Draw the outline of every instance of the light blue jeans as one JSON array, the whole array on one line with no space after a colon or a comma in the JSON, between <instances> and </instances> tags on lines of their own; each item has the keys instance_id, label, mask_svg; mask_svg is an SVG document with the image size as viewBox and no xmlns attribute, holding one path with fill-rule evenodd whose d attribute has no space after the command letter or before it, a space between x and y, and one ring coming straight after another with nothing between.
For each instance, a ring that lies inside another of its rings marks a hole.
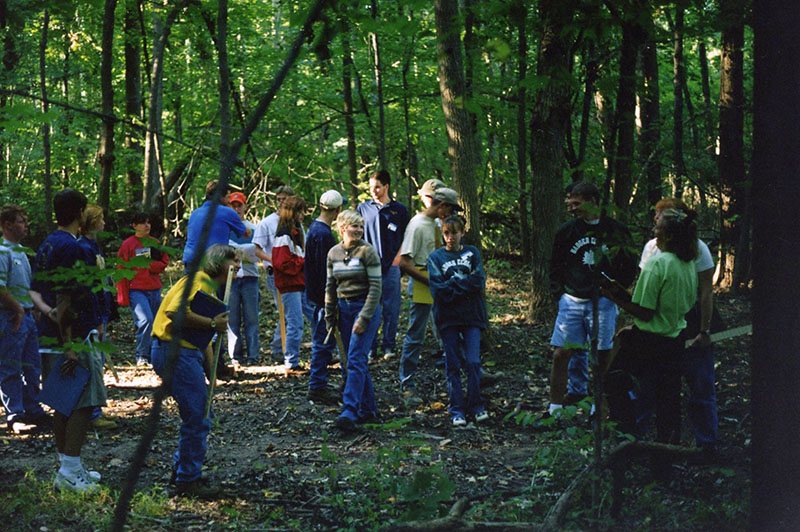
<instances>
[{"instance_id":1,"label":"light blue jeans","mask_svg":"<svg viewBox=\"0 0 800 532\"><path fill-rule=\"evenodd\" d=\"M381 347L383 353L390 351L394 352L396 348L396 339L401 301L401 274L398 266L391 266L386 273L382 277L382 284L381 307L379 310L382 320L382 340ZM377 353L378 339L376 335L372 350Z\"/></svg>"},{"instance_id":2,"label":"light blue jeans","mask_svg":"<svg viewBox=\"0 0 800 532\"><path fill-rule=\"evenodd\" d=\"M323 389L327 387L328 366L331 360L333 351L336 349L336 341L332 333L329 340L326 344L325 342L328 332L326 327L324 307L319 306L314 309L312 328L312 344L309 385L309 390L319 389ZM344 365L342 365L342 375L345 379Z\"/></svg>"},{"instance_id":3,"label":"light blue jeans","mask_svg":"<svg viewBox=\"0 0 800 532\"><path fill-rule=\"evenodd\" d=\"M7 421L11 422L18 418L24 418L25 414L38 417L45 412L37 401L41 371L41 358L39 351L37 327L30 311L25 311L21 325L17 332L12 332L11 311L0 309L0 396L7 415Z\"/></svg>"},{"instance_id":4,"label":"light blue jeans","mask_svg":"<svg viewBox=\"0 0 800 532\"><path fill-rule=\"evenodd\" d=\"M403 344L402 357L401 355L399 376L401 383L401 388L413 388L413 376L419 363L420 353L424 344L426 330L432 308L432 304L416 303L410 302L409 325Z\"/></svg>"},{"instance_id":5,"label":"light blue jeans","mask_svg":"<svg viewBox=\"0 0 800 532\"><path fill-rule=\"evenodd\" d=\"M339 313L339 328L343 344L347 352L347 378L342 398L343 406L342 416L358 421L377 414L377 408L373 386L368 367L368 355L380 322L380 317L377 310L370 320L364 333L354 335L352 331L355 322L366 300L349 301L344 299L338 299Z\"/></svg>"},{"instance_id":6,"label":"light blue jeans","mask_svg":"<svg viewBox=\"0 0 800 532\"><path fill-rule=\"evenodd\" d=\"M304 321L302 301L303 291L281 293L284 311L286 330L286 349L284 353L284 365L288 368L298 368L300 364L300 346L303 333Z\"/></svg>"},{"instance_id":7,"label":"light blue jeans","mask_svg":"<svg viewBox=\"0 0 800 532\"><path fill-rule=\"evenodd\" d=\"M258 362L260 352L258 324L258 314L259 294L258 277L252 276L233 279L229 302L228 351L230 357L244 363L245 345L248 363L254 363Z\"/></svg>"},{"instance_id":8,"label":"light blue jeans","mask_svg":"<svg viewBox=\"0 0 800 532\"><path fill-rule=\"evenodd\" d=\"M270 345L270 346L273 357L277 354L282 354L282 348L280 330L280 324L278 320ZM276 311L276 313L279 312L278 308L278 292L274 282L274 275L269 273L266 277L266 285L272 296Z\"/></svg>"},{"instance_id":9,"label":"light blue jeans","mask_svg":"<svg viewBox=\"0 0 800 532\"><path fill-rule=\"evenodd\" d=\"M137 360L141 359L146 360L150 360L152 326L159 307L161 302L161 290L132 290L130 292L130 306L134 319L136 330L136 348L135 352Z\"/></svg>"},{"instance_id":10,"label":"light blue jeans","mask_svg":"<svg viewBox=\"0 0 800 532\"><path fill-rule=\"evenodd\" d=\"M177 473L176 482L194 482L202 477L202 468L207 448L207 438L210 431L211 422L210 417L205 417L204 412L207 396L206 380L203 368L204 356L200 350L181 347L175 365L170 393L177 403L181 420L178 448L174 456L174 463ZM154 339L152 343L151 357L154 370L162 379L166 377L167 359L169 351L169 343Z\"/></svg>"}]
</instances>

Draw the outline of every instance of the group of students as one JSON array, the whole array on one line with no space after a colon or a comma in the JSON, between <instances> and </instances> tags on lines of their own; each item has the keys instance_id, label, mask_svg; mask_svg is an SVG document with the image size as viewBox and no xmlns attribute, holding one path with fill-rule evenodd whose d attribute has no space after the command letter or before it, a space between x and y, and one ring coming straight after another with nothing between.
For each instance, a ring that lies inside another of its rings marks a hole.
<instances>
[{"instance_id":1,"label":"group of students","mask_svg":"<svg viewBox=\"0 0 800 532\"><path fill-rule=\"evenodd\" d=\"M298 374L304 313L311 323L312 339L308 399L343 406L333 425L343 432L359 431L362 424L380 421L368 360L379 353L377 335L382 321L384 359L392 359L400 305L400 274L409 275L409 326L403 342L398 374L407 407L422 403L414 378L431 311L444 348L450 418L454 428L489 419L481 395L480 335L488 322L484 298L485 276L479 250L462 242L465 230L457 193L437 180L428 180L418 192L425 208L410 220L406 208L389 196L390 177L383 170L370 176L370 200L349 211L341 194L332 189L319 196L319 216L304 230L305 203L288 185L277 189L278 210L255 225L245 220L247 198L239 191L226 196L215 181L208 184L205 203L190 215L184 252L186 274L162 297L160 276L170 259L152 237L149 216L137 213L131 223L134 233L119 247L120 266L133 271L132 278L118 283L117 302L130 305L136 325L136 362L150 363L174 395L182 421L172 472L177 492L207 497L215 493L201 479L211 414L206 405L213 364L210 336L228 334L229 355L245 364L259 361L258 312L259 261L281 318L271 343L288 373ZM595 186L581 182L568 192L567 205L574 218L559 229L553 247L550 284L560 306L551 344L555 347L548 414L557 415L566 402L567 365L580 344L586 346L591 332L592 296L599 295L598 349L609 378L610 415L628 432L642 434L648 415L656 411L659 441L676 442L680 426L680 380L682 370L690 385L690 415L699 445L709 448L716 443L716 411L710 331L711 299L708 248L698 239L694 213L676 199L657 204L655 238L646 246L638 282L631 297L625 289L637 274L628 229L597 210L599 195ZM70 377L79 365L89 376L68 410L56 410L52 422L60 463L54 486L75 491L95 490L101 475L82 466L79 453L92 419L98 417L106 399L102 376L103 355L91 345L102 336L111 312L111 293L87 278L108 284L102 273L105 263L95 239L104 226L103 214L78 191L67 189L55 195L54 209L58 227L39 247L32 269L20 243L27 234L27 217L21 208L7 205L0 213L4 236L0 253L0 393L10 428L49 422L37 398L44 352L44 378L52 370ZM227 277L233 273L228 310L200 311L194 304L200 293L223 298ZM616 336L621 346L611 361L618 305L634 316L634 328ZM344 386L338 391L328 386L328 366L338 349ZM178 356L169 361L170 345L182 300L186 298ZM697 332L688 351L683 349L687 317L698 296L694 313ZM84 269L101 273L87 277L63 275ZM53 345L38 345L39 337L54 338ZM34 307L43 314L37 325L32 312ZM84 342L90 349L75 349L73 342ZM462 388L462 372L466 374L467 394Z\"/></svg>"}]
</instances>

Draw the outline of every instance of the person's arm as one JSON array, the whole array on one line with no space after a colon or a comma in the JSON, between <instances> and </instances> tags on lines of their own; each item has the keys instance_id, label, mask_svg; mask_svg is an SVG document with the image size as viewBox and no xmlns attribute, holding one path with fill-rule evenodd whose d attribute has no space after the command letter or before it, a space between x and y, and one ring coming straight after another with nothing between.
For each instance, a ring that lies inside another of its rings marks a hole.
<instances>
[{"instance_id":1,"label":"person's arm","mask_svg":"<svg viewBox=\"0 0 800 532\"><path fill-rule=\"evenodd\" d=\"M400 258L399 265L401 272L409 276L415 280L415 282L420 282L426 285L429 284L428 278L419 271L412 261L410 255L401 255Z\"/></svg>"},{"instance_id":2,"label":"person's arm","mask_svg":"<svg viewBox=\"0 0 800 532\"><path fill-rule=\"evenodd\" d=\"M618 284L607 284L601 288L601 295L611 300L621 308L640 320L647 322L651 321L655 314L655 310L646 308L636 303L632 302L630 294L626 291Z\"/></svg>"},{"instance_id":3,"label":"person's arm","mask_svg":"<svg viewBox=\"0 0 800 532\"><path fill-rule=\"evenodd\" d=\"M371 245L367 244L367 249L362 258L369 285L369 290L367 294L365 302L353 326L353 333L357 334L361 334L365 332L370 321L380 305L382 290L382 284L381 261L377 253Z\"/></svg>"},{"instance_id":4,"label":"person's arm","mask_svg":"<svg viewBox=\"0 0 800 532\"><path fill-rule=\"evenodd\" d=\"M304 262L304 258L292 253L288 245L281 245L273 247L273 259L272 267L288 276L293 276L298 274L303 271Z\"/></svg>"},{"instance_id":5,"label":"person's arm","mask_svg":"<svg viewBox=\"0 0 800 532\"><path fill-rule=\"evenodd\" d=\"M184 318L183 326L186 328L207 329L211 329L212 320L215 325L214 330L221 334L227 331L229 311L223 312L211 318L200 315L193 312L187 308ZM170 320L174 320L175 315L173 311L166 311L166 315Z\"/></svg>"},{"instance_id":6,"label":"person's arm","mask_svg":"<svg viewBox=\"0 0 800 532\"><path fill-rule=\"evenodd\" d=\"M326 262L327 273L325 293L325 311L326 329L330 332L337 324L337 303L338 305L337 288L338 284L336 279L333 274L333 261L331 257L332 249L329 253Z\"/></svg>"},{"instance_id":7,"label":"person's arm","mask_svg":"<svg viewBox=\"0 0 800 532\"><path fill-rule=\"evenodd\" d=\"M708 332L710 329L713 310L713 289L712 285L714 268L698 272L698 282L700 318L700 331L694 339L690 343L689 347L702 346L707 346L711 344L711 340Z\"/></svg>"},{"instance_id":8,"label":"person's arm","mask_svg":"<svg viewBox=\"0 0 800 532\"><path fill-rule=\"evenodd\" d=\"M263 261L268 261L266 262L272 263L272 256L266 253L259 244L255 244L254 252L256 256Z\"/></svg>"},{"instance_id":9,"label":"person's arm","mask_svg":"<svg viewBox=\"0 0 800 532\"><path fill-rule=\"evenodd\" d=\"M12 332L15 333L19 330L24 316L24 310L17 300L13 296L6 286L0 286L0 306L4 307L12 312L12 318L9 320L12 324Z\"/></svg>"}]
</instances>

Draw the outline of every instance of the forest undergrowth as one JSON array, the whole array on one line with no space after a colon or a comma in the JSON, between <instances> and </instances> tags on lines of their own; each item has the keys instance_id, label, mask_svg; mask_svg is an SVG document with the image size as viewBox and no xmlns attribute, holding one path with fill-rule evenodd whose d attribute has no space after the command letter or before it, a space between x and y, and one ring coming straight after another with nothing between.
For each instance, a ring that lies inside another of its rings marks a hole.
<instances>
[{"instance_id":1,"label":"forest undergrowth","mask_svg":"<svg viewBox=\"0 0 800 532\"><path fill-rule=\"evenodd\" d=\"M470 508L461 516L467 521L506 523L541 523L557 499L592 459L592 427L585 412L579 410L571 420L539 430L515 421L515 413L543 411L547 401L552 319L534 324L526 323L528 274L519 263L491 259L486 263L491 329L484 337L482 356L484 368L499 378L482 392L491 416L487 423L453 429L447 413L447 392L430 335L420 367L418 385L426 401L417 411L404 409L397 383L398 358L372 361L370 367L383 423L369 426L360 434L344 437L332 427L338 408L312 404L306 399L307 377L286 377L262 350L263 366L244 368L237 378L219 383L204 475L213 485L222 486L225 495L211 502L172 497L168 483L178 436L179 419L175 402L168 398L157 434L141 474L128 518L130 531L253 530L375 530L410 521L429 521L446 515L456 501L466 498ZM616 519L610 519L611 476L605 471L600 480L599 508L592 508L591 481L576 489L562 525L564 529L629 530L744 530L748 521L750 443L749 390L749 336L742 336L716 345L720 438L718 453L712 463L675 462L669 480L655 480L646 463L632 465L625 476L623 513ZM113 325L111 336L119 351L114 357L120 381L106 371L109 399L105 412L116 419L118 428L93 432L84 448L84 463L103 474L104 490L88 496L53 493L56 458L51 434L0 434L0 529L21 531L76 530L107 530L159 380L151 370L134 366L134 335L129 311L121 309L122 320ZM749 303L745 297L717 293L717 304L728 328L750 323ZM277 321L269 299L261 298L262 345ZM683 445L694 445L684 419ZM331 368L331 385L339 386L338 368ZM304 343L303 360L308 361L310 346ZM406 323L402 312L399 341Z\"/></svg>"}]
</instances>

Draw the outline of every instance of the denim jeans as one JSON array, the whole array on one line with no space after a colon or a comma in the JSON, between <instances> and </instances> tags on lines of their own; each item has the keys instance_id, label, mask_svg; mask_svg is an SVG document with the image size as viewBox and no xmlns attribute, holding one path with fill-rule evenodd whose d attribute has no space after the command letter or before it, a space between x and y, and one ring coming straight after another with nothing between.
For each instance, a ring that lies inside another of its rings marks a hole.
<instances>
[{"instance_id":1,"label":"denim jeans","mask_svg":"<svg viewBox=\"0 0 800 532\"><path fill-rule=\"evenodd\" d=\"M0 395L9 423L27 414L37 416L45 413L36 399L39 393L39 386L41 371L41 358L39 352L37 327L30 311L25 312L20 326L17 332L12 332L11 312L7 310L0 310Z\"/></svg>"},{"instance_id":2,"label":"denim jeans","mask_svg":"<svg viewBox=\"0 0 800 532\"><path fill-rule=\"evenodd\" d=\"M136 329L136 348L135 352L137 360L140 359L149 360L152 329L153 322L161 302L161 290L130 290L130 306L133 316Z\"/></svg>"},{"instance_id":3,"label":"denim jeans","mask_svg":"<svg viewBox=\"0 0 800 532\"><path fill-rule=\"evenodd\" d=\"M309 389L322 389L327 387L328 366L331 360L333 351L336 349L336 341L332 333L328 343L324 343L328 332L326 326L324 310L324 306L319 306L314 308L312 327L312 345L310 369ZM344 365L342 365L342 373L344 378Z\"/></svg>"},{"instance_id":4,"label":"denim jeans","mask_svg":"<svg viewBox=\"0 0 800 532\"><path fill-rule=\"evenodd\" d=\"M688 418L693 428L697 446L712 446L717 442L718 426L718 417L715 390L714 355L713 345L704 347L693 347L684 351L683 358L683 373L689 389L689 399L687 409Z\"/></svg>"},{"instance_id":5,"label":"denim jeans","mask_svg":"<svg viewBox=\"0 0 800 532\"><path fill-rule=\"evenodd\" d=\"M244 363L245 345L247 354L247 362L252 363L258 362L260 351L259 342L258 319L259 289L257 276L246 276L233 280L229 302L228 351L230 357ZM244 334L242 339L242 329Z\"/></svg>"},{"instance_id":6,"label":"denim jeans","mask_svg":"<svg viewBox=\"0 0 800 532\"><path fill-rule=\"evenodd\" d=\"M402 388L413 388L413 375L419 363L419 358L424 342L426 330L430 313L433 305L421 303L414 303L413 300L410 304L409 326L403 344L399 376Z\"/></svg>"},{"instance_id":7,"label":"denim jeans","mask_svg":"<svg viewBox=\"0 0 800 532\"><path fill-rule=\"evenodd\" d=\"M302 338L304 323L304 319L302 305L302 291L290 292L281 294L284 311L286 332L286 349L284 353L284 363L287 368L297 368L300 363L300 346Z\"/></svg>"},{"instance_id":8,"label":"denim jeans","mask_svg":"<svg viewBox=\"0 0 800 532\"><path fill-rule=\"evenodd\" d=\"M588 364L588 353L584 350L574 350L568 365L568 394L575 395L580 395L584 396L588 394L588 381L589 377Z\"/></svg>"},{"instance_id":9,"label":"denim jeans","mask_svg":"<svg viewBox=\"0 0 800 532\"><path fill-rule=\"evenodd\" d=\"M396 348L396 337L398 325L401 302L401 286L400 282L401 276L400 271L398 266L391 266L388 270L382 277L382 284L381 307L379 310L382 320L382 340L381 347L383 353L391 351L394 352ZM373 343L372 350L377 354L378 344L377 334Z\"/></svg>"},{"instance_id":10,"label":"denim jeans","mask_svg":"<svg viewBox=\"0 0 800 532\"><path fill-rule=\"evenodd\" d=\"M562 347L570 345L573 350L577 346L589 346L592 332L592 302L576 300L567 294L563 294L559 300L557 317L550 343L553 347ZM598 302L598 350L608 350L612 348L618 310L615 304L605 297L599 297Z\"/></svg>"},{"instance_id":11,"label":"denim jeans","mask_svg":"<svg viewBox=\"0 0 800 532\"><path fill-rule=\"evenodd\" d=\"M279 321L278 321L271 341L270 346L273 357L277 354L282 354L283 350L282 347ZM268 274L266 278L266 285L272 296L276 311L276 313L279 312L278 301L278 292L275 286L273 274Z\"/></svg>"},{"instance_id":12,"label":"denim jeans","mask_svg":"<svg viewBox=\"0 0 800 532\"><path fill-rule=\"evenodd\" d=\"M452 418L461 417L466 417L467 414L476 415L484 411L484 407L480 392L480 377L481 373L480 352L480 329L476 327L449 327L440 331L440 335L444 343L445 349L447 380L450 404L449 409ZM461 379L461 370L463 366L466 370L467 382L467 397L465 403ZM464 358L463 363L461 358L462 354Z\"/></svg>"},{"instance_id":13,"label":"denim jeans","mask_svg":"<svg viewBox=\"0 0 800 532\"><path fill-rule=\"evenodd\" d=\"M368 354L380 322L380 317L377 310L370 320L364 333L356 334L352 332L353 326L366 300L349 301L344 299L339 299L338 303L339 313L339 328L343 344L347 352L347 379L342 399L344 407L341 415L357 421L378 413L374 390L368 367Z\"/></svg>"},{"instance_id":14,"label":"denim jeans","mask_svg":"<svg viewBox=\"0 0 800 532\"><path fill-rule=\"evenodd\" d=\"M207 438L210 431L211 422L210 417L205 417L204 412L207 395L207 387L203 368L204 354L199 350L181 347L174 368L172 384L170 392L178 406L181 422L178 448L174 456L174 465L177 472L176 482L191 482L200 479L202 475L202 468L207 448ZM169 343L154 339L152 343L151 358L154 369L160 377L165 378Z\"/></svg>"},{"instance_id":15,"label":"denim jeans","mask_svg":"<svg viewBox=\"0 0 800 532\"><path fill-rule=\"evenodd\" d=\"M307 295L304 290L302 293L302 310L304 318L308 321L312 331L313 331L313 326L315 322L314 314L315 310L315 305L308 300Z\"/></svg>"}]
</instances>

